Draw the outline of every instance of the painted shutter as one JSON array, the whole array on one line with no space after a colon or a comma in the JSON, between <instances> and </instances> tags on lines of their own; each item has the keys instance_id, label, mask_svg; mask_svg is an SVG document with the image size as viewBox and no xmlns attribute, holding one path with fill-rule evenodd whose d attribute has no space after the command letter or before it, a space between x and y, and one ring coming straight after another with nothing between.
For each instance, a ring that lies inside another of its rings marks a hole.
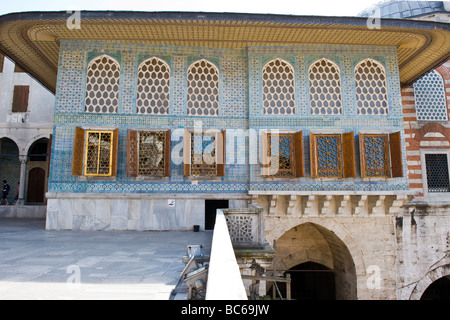
<instances>
[{"instance_id":1,"label":"painted shutter","mask_svg":"<svg viewBox=\"0 0 450 320\"><path fill-rule=\"evenodd\" d=\"M113 131L113 132L112 151L111 149L112 154L111 167L111 174L112 176L116 176L117 174L118 154L119 131L119 129L118 128Z\"/></svg>"},{"instance_id":2,"label":"painted shutter","mask_svg":"<svg viewBox=\"0 0 450 320\"><path fill-rule=\"evenodd\" d=\"M27 112L28 103L29 95L29 86L14 86L12 112Z\"/></svg>"},{"instance_id":3,"label":"painted shutter","mask_svg":"<svg viewBox=\"0 0 450 320\"><path fill-rule=\"evenodd\" d=\"M185 129L184 134L184 145L183 149L184 165L184 175L186 176L190 176L191 162L191 133L189 130Z\"/></svg>"},{"instance_id":4,"label":"painted shutter","mask_svg":"<svg viewBox=\"0 0 450 320\"><path fill-rule=\"evenodd\" d=\"M354 178L356 175L355 164L354 137L354 133L352 132L347 132L349 133L344 133L342 136L343 154L343 164L344 170L343 174L344 178Z\"/></svg>"},{"instance_id":5,"label":"painted shutter","mask_svg":"<svg viewBox=\"0 0 450 320\"><path fill-rule=\"evenodd\" d=\"M293 136L294 140L294 163L295 177L304 177L304 173L303 152L303 135L301 130L300 132L296 132Z\"/></svg>"},{"instance_id":6,"label":"painted shutter","mask_svg":"<svg viewBox=\"0 0 450 320\"><path fill-rule=\"evenodd\" d=\"M309 140L310 138L310 160L311 172L311 176L312 178L316 178L317 177L316 162L316 146L315 135L314 133L310 133Z\"/></svg>"},{"instance_id":7,"label":"painted shutter","mask_svg":"<svg viewBox=\"0 0 450 320\"><path fill-rule=\"evenodd\" d=\"M49 177L50 169L51 154L52 148L52 142L53 136L51 133L50 135L47 147L47 177Z\"/></svg>"},{"instance_id":8,"label":"painted shutter","mask_svg":"<svg viewBox=\"0 0 450 320\"><path fill-rule=\"evenodd\" d=\"M401 144L401 139L400 132L397 132L389 134L389 145L390 153L391 171L392 177L403 177L402 153Z\"/></svg>"},{"instance_id":9,"label":"painted shutter","mask_svg":"<svg viewBox=\"0 0 450 320\"><path fill-rule=\"evenodd\" d=\"M164 158L165 159L164 168L165 172L164 173L165 176L170 176L170 172L171 160L170 156L171 150L171 131L170 129L165 132L165 139Z\"/></svg>"},{"instance_id":10,"label":"painted shutter","mask_svg":"<svg viewBox=\"0 0 450 320\"><path fill-rule=\"evenodd\" d=\"M226 146L226 131L224 130L219 132L216 135L216 151L215 149L216 155L216 172L217 176L225 176L225 168Z\"/></svg>"},{"instance_id":11,"label":"painted shutter","mask_svg":"<svg viewBox=\"0 0 450 320\"><path fill-rule=\"evenodd\" d=\"M137 177L138 173L138 132L134 130L128 130L127 133L127 175L131 177Z\"/></svg>"},{"instance_id":12,"label":"painted shutter","mask_svg":"<svg viewBox=\"0 0 450 320\"><path fill-rule=\"evenodd\" d=\"M81 128L77 127L75 129L74 145L73 149L72 170L72 175L82 176L83 172L83 160L84 156L85 138L85 130Z\"/></svg>"}]
</instances>

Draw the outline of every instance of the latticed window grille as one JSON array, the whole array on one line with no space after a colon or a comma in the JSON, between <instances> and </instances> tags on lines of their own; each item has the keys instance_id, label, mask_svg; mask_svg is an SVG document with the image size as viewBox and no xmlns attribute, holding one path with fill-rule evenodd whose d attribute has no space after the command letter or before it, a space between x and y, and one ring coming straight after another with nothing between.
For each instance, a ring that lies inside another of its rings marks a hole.
<instances>
[{"instance_id":1,"label":"latticed window grille","mask_svg":"<svg viewBox=\"0 0 450 320\"><path fill-rule=\"evenodd\" d=\"M103 55L91 61L88 66L87 71L87 77L85 103L85 111L91 113L117 113L119 101L119 90L120 68L118 63L109 56Z\"/></svg>"},{"instance_id":2,"label":"latticed window grille","mask_svg":"<svg viewBox=\"0 0 450 320\"><path fill-rule=\"evenodd\" d=\"M275 176L284 177L295 177L294 164L294 138L292 134L281 134L273 135L269 133L268 135L269 143L269 155L275 155L278 159L278 170Z\"/></svg>"},{"instance_id":3,"label":"latticed window grille","mask_svg":"<svg viewBox=\"0 0 450 320\"><path fill-rule=\"evenodd\" d=\"M355 79L357 103L357 113L363 115L388 115L389 113L386 79L386 75L384 67L377 61L370 59L365 59L355 67Z\"/></svg>"},{"instance_id":4,"label":"latticed window grille","mask_svg":"<svg viewBox=\"0 0 450 320\"><path fill-rule=\"evenodd\" d=\"M426 170L427 178L428 192L432 193L439 192L450 192L449 174L448 167L448 162L446 154L425 154Z\"/></svg>"},{"instance_id":5,"label":"latticed window grille","mask_svg":"<svg viewBox=\"0 0 450 320\"><path fill-rule=\"evenodd\" d=\"M136 105L138 114L169 114L170 74L169 66L163 61L155 57L153 57L143 62L139 67L138 72L137 94Z\"/></svg>"},{"instance_id":6,"label":"latticed window grille","mask_svg":"<svg viewBox=\"0 0 450 320\"><path fill-rule=\"evenodd\" d=\"M197 134L193 134L191 137L191 175L196 176L216 176L216 156L215 135L210 135L203 134L201 135Z\"/></svg>"},{"instance_id":7,"label":"latticed window grille","mask_svg":"<svg viewBox=\"0 0 450 320\"><path fill-rule=\"evenodd\" d=\"M165 154L166 132L139 132L139 175L150 175L161 176L165 174Z\"/></svg>"},{"instance_id":8,"label":"latticed window grille","mask_svg":"<svg viewBox=\"0 0 450 320\"><path fill-rule=\"evenodd\" d=\"M362 177L389 177L390 175L389 153L388 144L388 134L366 134L361 136L361 155L363 168L362 169Z\"/></svg>"},{"instance_id":9,"label":"latticed window grille","mask_svg":"<svg viewBox=\"0 0 450 320\"><path fill-rule=\"evenodd\" d=\"M187 77L187 114L189 115L218 116L219 112L219 74L218 70L214 65L203 59L194 63L189 67Z\"/></svg>"},{"instance_id":10,"label":"latticed window grille","mask_svg":"<svg viewBox=\"0 0 450 320\"><path fill-rule=\"evenodd\" d=\"M274 59L265 65L263 69L263 113L269 115L274 114L276 115L295 114L294 71L291 65L280 59Z\"/></svg>"},{"instance_id":11,"label":"latticed window grille","mask_svg":"<svg viewBox=\"0 0 450 320\"><path fill-rule=\"evenodd\" d=\"M317 168L317 177L336 178L342 177L342 165L341 142L341 136L338 134L334 135L330 134L331 135L316 135L316 146Z\"/></svg>"},{"instance_id":12,"label":"latticed window grille","mask_svg":"<svg viewBox=\"0 0 450 320\"><path fill-rule=\"evenodd\" d=\"M113 133L110 131L87 131L86 143L85 160L85 175L102 175L107 176L111 174L112 155L112 151Z\"/></svg>"},{"instance_id":13,"label":"latticed window grille","mask_svg":"<svg viewBox=\"0 0 450 320\"><path fill-rule=\"evenodd\" d=\"M417 120L434 121L444 121L448 120L448 116L445 92L443 80L439 73L437 71L433 70L418 80L414 84L414 89L416 112Z\"/></svg>"},{"instance_id":14,"label":"latticed window grille","mask_svg":"<svg viewBox=\"0 0 450 320\"><path fill-rule=\"evenodd\" d=\"M309 79L310 101L311 114L316 115L338 115L342 114L341 88L340 71L337 65L333 62L327 59L323 58L312 64L309 69Z\"/></svg>"}]
</instances>

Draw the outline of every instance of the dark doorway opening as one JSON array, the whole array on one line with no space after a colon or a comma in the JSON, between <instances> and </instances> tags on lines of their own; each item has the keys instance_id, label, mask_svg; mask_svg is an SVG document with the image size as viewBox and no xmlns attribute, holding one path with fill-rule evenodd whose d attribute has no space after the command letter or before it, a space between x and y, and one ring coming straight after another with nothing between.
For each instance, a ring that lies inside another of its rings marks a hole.
<instances>
[{"instance_id":1,"label":"dark doorway opening","mask_svg":"<svg viewBox=\"0 0 450 320\"><path fill-rule=\"evenodd\" d=\"M320 264L312 262L305 262L307 263L300 264L290 269L285 273L289 273L291 277L291 293L292 299L301 300L336 300L335 285L335 276L333 270L330 269Z\"/></svg>"},{"instance_id":2,"label":"dark doorway opening","mask_svg":"<svg viewBox=\"0 0 450 320\"><path fill-rule=\"evenodd\" d=\"M45 199L45 170L41 168L37 167L30 170L28 178L27 202L28 203L43 203Z\"/></svg>"},{"instance_id":3,"label":"dark doorway opening","mask_svg":"<svg viewBox=\"0 0 450 320\"><path fill-rule=\"evenodd\" d=\"M216 216L216 211L217 209L221 209L228 208L229 202L228 200L205 200L205 230L210 230L214 229L214 227Z\"/></svg>"},{"instance_id":4,"label":"dark doorway opening","mask_svg":"<svg viewBox=\"0 0 450 320\"><path fill-rule=\"evenodd\" d=\"M450 300L450 276L445 276L435 281L426 289L421 298L421 300Z\"/></svg>"}]
</instances>

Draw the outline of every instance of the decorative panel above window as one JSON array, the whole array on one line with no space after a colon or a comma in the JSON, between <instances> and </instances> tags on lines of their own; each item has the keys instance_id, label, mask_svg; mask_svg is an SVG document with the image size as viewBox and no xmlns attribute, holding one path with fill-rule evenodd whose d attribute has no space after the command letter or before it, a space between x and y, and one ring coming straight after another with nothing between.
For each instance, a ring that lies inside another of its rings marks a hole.
<instances>
[{"instance_id":1,"label":"decorative panel above window","mask_svg":"<svg viewBox=\"0 0 450 320\"><path fill-rule=\"evenodd\" d=\"M314 178L348 178L355 177L354 143L354 136L352 131L348 133L340 134L310 134L311 176Z\"/></svg>"},{"instance_id":2,"label":"decorative panel above window","mask_svg":"<svg viewBox=\"0 0 450 320\"><path fill-rule=\"evenodd\" d=\"M437 71L433 70L414 82L414 89L416 112L417 120L432 121L444 121L448 120L448 115L444 84L442 77Z\"/></svg>"},{"instance_id":3,"label":"decorative panel above window","mask_svg":"<svg viewBox=\"0 0 450 320\"><path fill-rule=\"evenodd\" d=\"M378 62L372 59L365 59L358 64L355 68L355 79L357 103L357 113L363 115L388 115L389 111L387 91L386 80L386 75L384 67Z\"/></svg>"},{"instance_id":4,"label":"decorative panel above window","mask_svg":"<svg viewBox=\"0 0 450 320\"><path fill-rule=\"evenodd\" d=\"M225 143L226 131L219 131L205 132L201 134L185 130L184 139L184 176L201 176L206 177L221 176L225 176Z\"/></svg>"},{"instance_id":5,"label":"decorative panel above window","mask_svg":"<svg viewBox=\"0 0 450 320\"><path fill-rule=\"evenodd\" d=\"M117 172L118 134L118 129L112 130L85 130L76 126L74 145L74 154L72 164L72 175L99 176L115 176Z\"/></svg>"},{"instance_id":6,"label":"decorative panel above window","mask_svg":"<svg viewBox=\"0 0 450 320\"><path fill-rule=\"evenodd\" d=\"M403 177L403 171L401 147L400 132L396 132L389 134L359 134L360 153L361 171L361 177L366 178L371 178L378 177L382 178L397 177Z\"/></svg>"},{"instance_id":7,"label":"decorative panel above window","mask_svg":"<svg viewBox=\"0 0 450 320\"><path fill-rule=\"evenodd\" d=\"M187 115L208 116L219 116L219 73L217 67L203 59L194 63L189 67L187 75Z\"/></svg>"},{"instance_id":8,"label":"decorative panel above window","mask_svg":"<svg viewBox=\"0 0 450 320\"><path fill-rule=\"evenodd\" d=\"M141 176L153 176L158 177L170 175L170 130L164 131L142 131L128 130L127 137L127 174L134 177Z\"/></svg>"},{"instance_id":9,"label":"decorative panel above window","mask_svg":"<svg viewBox=\"0 0 450 320\"><path fill-rule=\"evenodd\" d=\"M118 62L106 55L101 56L93 59L89 64L87 68L86 97L85 95L85 111L91 113L118 113L119 95L119 90L120 68Z\"/></svg>"},{"instance_id":10,"label":"decorative panel above window","mask_svg":"<svg viewBox=\"0 0 450 320\"><path fill-rule=\"evenodd\" d=\"M294 133L270 133L262 132L262 139L263 165L263 173L264 177L274 177L291 178L302 177L304 176L303 153L303 136L301 131Z\"/></svg>"},{"instance_id":11,"label":"decorative panel above window","mask_svg":"<svg viewBox=\"0 0 450 320\"><path fill-rule=\"evenodd\" d=\"M138 114L169 114L170 76L170 70L168 65L163 60L153 57L141 63L138 69L138 79L137 88L136 109Z\"/></svg>"},{"instance_id":12,"label":"decorative panel above window","mask_svg":"<svg viewBox=\"0 0 450 320\"><path fill-rule=\"evenodd\" d=\"M322 58L311 65L309 69L309 79L310 101L311 114L316 115L339 115L343 114L342 108L341 89L340 71L337 65L328 59Z\"/></svg>"},{"instance_id":13,"label":"decorative panel above window","mask_svg":"<svg viewBox=\"0 0 450 320\"><path fill-rule=\"evenodd\" d=\"M269 115L284 115L295 114L295 101L294 78L294 71L291 65L280 59L274 59L265 65L263 69L263 113Z\"/></svg>"}]
</instances>

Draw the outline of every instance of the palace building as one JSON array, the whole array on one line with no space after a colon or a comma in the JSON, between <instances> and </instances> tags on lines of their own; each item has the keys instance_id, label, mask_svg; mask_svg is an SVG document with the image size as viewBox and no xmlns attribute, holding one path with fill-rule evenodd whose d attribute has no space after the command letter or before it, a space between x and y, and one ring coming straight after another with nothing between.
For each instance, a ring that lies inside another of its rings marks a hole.
<instances>
[{"instance_id":1,"label":"palace building","mask_svg":"<svg viewBox=\"0 0 450 320\"><path fill-rule=\"evenodd\" d=\"M444 206L439 208L435 222L441 227L439 239L428 237L423 247L418 243L421 220L417 215L431 205L418 198L435 193L448 192L448 182L440 179L448 156L447 109L445 73L450 50L450 29L447 23L398 19L382 19L374 27L366 17L328 17L219 13L81 11L78 26L69 25L71 15L65 12L16 13L0 17L0 50L55 94L51 156L47 198L46 229L78 230L190 230L197 225L202 230L214 229L215 209L261 207L264 214L264 234L267 242L274 245L277 272L292 272L293 296L299 300L307 296L319 299L401 299L419 298L431 281L409 288L411 282L418 281L413 256L425 247L439 250L433 257L448 254L449 224ZM307 290L300 286L306 278L317 284ZM433 93L433 106L426 98L436 86L438 93ZM450 275L450 264L439 271Z\"/></svg>"}]
</instances>

